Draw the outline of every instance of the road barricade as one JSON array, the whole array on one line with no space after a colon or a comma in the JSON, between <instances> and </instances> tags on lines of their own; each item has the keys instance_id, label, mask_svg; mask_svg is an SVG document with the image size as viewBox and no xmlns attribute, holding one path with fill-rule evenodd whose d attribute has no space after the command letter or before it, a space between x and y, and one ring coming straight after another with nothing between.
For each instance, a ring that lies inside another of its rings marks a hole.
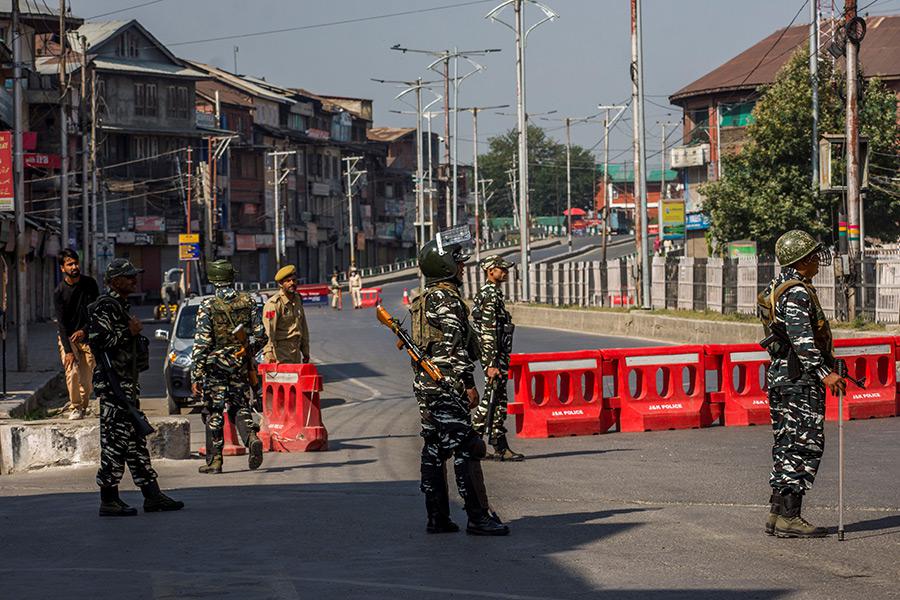
<instances>
[{"instance_id":1,"label":"road barricade","mask_svg":"<svg viewBox=\"0 0 900 600\"><path fill-rule=\"evenodd\" d=\"M381 295L382 291L382 287L373 287L371 288L361 288L360 292L361 298L361 305L363 308L374 307L382 303Z\"/></svg>"},{"instance_id":2,"label":"road barricade","mask_svg":"<svg viewBox=\"0 0 900 600\"><path fill-rule=\"evenodd\" d=\"M708 392L708 402L722 406L724 426L766 425L771 423L767 392L764 386L766 371L770 363L770 355L757 344L711 345L704 346L706 357L706 369L716 371L718 375L718 390Z\"/></svg>"},{"instance_id":3,"label":"road barricade","mask_svg":"<svg viewBox=\"0 0 900 600\"><path fill-rule=\"evenodd\" d=\"M235 456L247 454L247 450L242 444L237 433L236 428L229 418L227 409L223 414L224 419L223 432L224 441L223 452L223 456ZM207 450L203 444L197 452L202 456L206 456Z\"/></svg>"},{"instance_id":4,"label":"road barricade","mask_svg":"<svg viewBox=\"0 0 900 600\"><path fill-rule=\"evenodd\" d=\"M319 393L323 389L322 378L313 364L259 364L260 374L262 378L264 422L259 435L265 447L272 451L285 452L297 452L327 450L327 431L322 422Z\"/></svg>"},{"instance_id":5,"label":"road barricade","mask_svg":"<svg viewBox=\"0 0 900 600\"><path fill-rule=\"evenodd\" d=\"M613 397L609 398L608 405L616 412L620 431L631 432L708 427L721 418L721 405L708 403L705 392L704 349L701 345L627 349L601 350L605 373L613 376L615 392Z\"/></svg>"},{"instance_id":6,"label":"road barricade","mask_svg":"<svg viewBox=\"0 0 900 600\"><path fill-rule=\"evenodd\" d=\"M325 285L311 284L309 285L301 285L295 287L296 292L300 295L304 306L312 305L327 306L329 299L330 288Z\"/></svg>"},{"instance_id":7,"label":"road barricade","mask_svg":"<svg viewBox=\"0 0 900 600\"><path fill-rule=\"evenodd\" d=\"M509 375L514 382L514 400L508 404L508 413L516 415L516 432L519 437L530 438L541 438L604 433L614 424L613 413L604 407L602 396L602 358L599 350L526 354L512 354Z\"/></svg>"},{"instance_id":8,"label":"road barricade","mask_svg":"<svg viewBox=\"0 0 900 600\"><path fill-rule=\"evenodd\" d=\"M865 376L865 389L861 389L848 380L844 400L844 419L862 419L894 416L898 414L898 395L896 371L897 358L900 351L897 337L873 337L870 338L835 339L835 356L846 361L849 374L858 379ZM829 391L826 394L826 419L834 421L838 419L838 398Z\"/></svg>"}]
</instances>

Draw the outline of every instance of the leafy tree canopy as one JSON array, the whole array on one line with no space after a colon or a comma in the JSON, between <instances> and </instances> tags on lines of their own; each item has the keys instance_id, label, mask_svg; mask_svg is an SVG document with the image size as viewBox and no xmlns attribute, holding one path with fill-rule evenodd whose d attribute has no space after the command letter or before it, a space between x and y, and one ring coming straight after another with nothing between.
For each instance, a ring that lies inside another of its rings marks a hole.
<instances>
[{"instance_id":1,"label":"leafy tree canopy","mask_svg":"<svg viewBox=\"0 0 900 600\"><path fill-rule=\"evenodd\" d=\"M566 207L566 146L548 137L541 127L528 125L530 183L531 191L530 204L531 214L538 216L561 215ZM507 171L514 168L513 158L518 149L517 130L513 129L487 140L490 148L487 154L479 154L479 178L494 180L491 189L494 194L487 207L490 216L511 216L513 207ZM600 169L595 170L595 161L587 149L573 144L571 148L572 206L588 210L593 208L593 196L596 182L600 177Z\"/></svg>"},{"instance_id":2,"label":"leafy tree canopy","mask_svg":"<svg viewBox=\"0 0 900 600\"><path fill-rule=\"evenodd\" d=\"M711 217L711 235L721 243L741 239L754 239L762 251L773 252L775 240L785 231L799 227L828 242L836 239L837 214L841 212L842 198L839 194L814 192L811 185L811 138L812 134L811 95L807 52L798 51L781 70L772 84L764 89L753 110L754 121L747 129L747 139L739 152L722 155L722 180L704 185L700 190L706 197L704 209ZM900 133L897 122L897 101L895 95L875 78L865 84L860 112L861 133L869 139L871 175L896 173L899 165ZM893 241L900 235L900 192L881 185L879 190L871 184L865 202L865 235ZM844 88L840 75L832 71L831 61L819 61L819 133L844 133L844 107L839 91Z\"/></svg>"}]
</instances>

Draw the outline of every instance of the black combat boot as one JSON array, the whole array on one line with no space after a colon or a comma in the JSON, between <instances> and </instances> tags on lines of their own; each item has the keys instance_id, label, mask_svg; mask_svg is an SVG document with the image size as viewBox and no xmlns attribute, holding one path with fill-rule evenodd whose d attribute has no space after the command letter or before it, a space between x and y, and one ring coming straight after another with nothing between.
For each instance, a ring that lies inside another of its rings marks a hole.
<instances>
[{"instance_id":1,"label":"black combat boot","mask_svg":"<svg viewBox=\"0 0 900 600\"><path fill-rule=\"evenodd\" d=\"M223 460L221 452L217 453L214 449L216 446L217 437L207 425L205 437L206 437L206 462L203 466L199 467L198 472L202 474L221 474L223 467Z\"/></svg>"},{"instance_id":2,"label":"black combat boot","mask_svg":"<svg viewBox=\"0 0 900 600\"><path fill-rule=\"evenodd\" d=\"M248 449L248 465L250 470L255 470L259 468L263 461L263 444L254 429L249 432L246 445Z\"/></svg>"},{"instance_id":3,"label":"black combat boot","mask_svg":"<svg viewBox=\"0 0 900 600\"><path fill-rule=\"evenodd\" d=\"M103 517L112 516L136 516L138 512L136 508L131 507L122 501L119 496L117 486L100 487L101 502L99 509L99 516Z\"/></svg>"},{"instance_id":4,"label":"black combat boot","mask_svg":"<svg viewBox=\"0 0 900 600\"><path fill-rule=\"evenodd\" d=\"M495 453L489 457L493 460L516 462L520 462L525 459L525 455L512 451L509 446L506 435L502 435L495 440L492 444Z\"/></svg>"},{"instance_id":5,"label":"black combat boot","mask_svg":"<svg viewBox=\"0 0 900 600\"><path fill-rule=\"evenodd\" d=\"M145 512L178 511L184 507L184 503L173 499L162 493L156 480L146 485L140 487L144 497L144 501L143 508Z\"/></svg>"},{"instance_id":6,"label":"black combat boot","mask_svg":"<svg viewBox=\"0 0 900 600\"><path fill-rule=\"evenodd\" d=\"M454 523L450 517L449 494L446 479L446 473L442 471L440 477L433 480L432 484L435 489L431 492L426 494L426 507L428 515L428 519L426 529L427 533L454 533L460 530L459 526Z\"/></svg>"},{"instance_id":7,"label":"black combat boot","mask_svg":"<svg viewBox=\"0 0 900 600\"><path fill-rule=\"evenodd\" d=\"M509 529L495 514L491 512L484 483L480 460L474 459L469 459L455 466L458 487L464 499L465 507L468 518L466 532L471 535L492 536L504 536L509 534Z\"/></svg>"},{"instance_id":8,"label":"black combat boot","mask_svg":"<svg viewBox=\"0 0 900 600\"><path fill-rule=\"evenodd\" d=\"M827 529L813 526L801 516L803 494L790 492L781 495L781 514L777 517L774 529L775 535L780 538L820 538L827 536Z\"/></svg>"},{"instance_id":9,"label":"black combat boot","mask_svg":"<svg viewBox=\"0 0 900 600\"><path fill-rule=\"evenodd\" d=\"M765 526L765 533L771 536L775 536L775 525L778 517L781 513L781 495L777 490L773 489L769 502L770 504L770 511L767 518Z\"/></svg>"}]
</instances>

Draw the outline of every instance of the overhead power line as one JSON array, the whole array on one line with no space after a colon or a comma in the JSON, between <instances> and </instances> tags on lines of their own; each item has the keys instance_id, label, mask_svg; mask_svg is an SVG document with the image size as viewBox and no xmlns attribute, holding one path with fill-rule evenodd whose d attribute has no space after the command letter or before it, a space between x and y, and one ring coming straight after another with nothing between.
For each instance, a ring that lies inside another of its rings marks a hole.
<instances>
[{"instance_id":1,"label":"overhead power line","mask_svg":"<svg viewBox=\"0 0 900 600\"><path fill-rule=\"evenodd\" d=\"M141 3L131 6L92 16L85 19L86 20L91 20L116 14L152 5L160 3L165 0L151 0L146 2Z\"/></svg>"},{"instance_id":2,"label":"overhead power line","mask_svg":"<svg viewBox=\"0 0 900 600\"><path fill-rule=\"evenodd\" d=\"M299 26L246 33L228 35L202 39L168 43L168 47L239 39L321 28L400 17L439 11L493 2L495 0L470 0L470 1L432 7L346 19L328 22Z\"/></svg>"}]
</instances>

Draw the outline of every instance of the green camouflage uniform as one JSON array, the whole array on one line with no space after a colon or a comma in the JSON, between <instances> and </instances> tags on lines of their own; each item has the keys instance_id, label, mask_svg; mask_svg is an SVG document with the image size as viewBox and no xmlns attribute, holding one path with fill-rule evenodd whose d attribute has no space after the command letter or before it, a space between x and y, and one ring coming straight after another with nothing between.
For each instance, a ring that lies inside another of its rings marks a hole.
<instances>
[{"instance_id":1,"label":"green camouflage uniform","mask_svg":"<svg viewBox=\"0 0 900 600\"><path fill-rule=\"evenodd\" d=\"M97 473L96 482L102 488L117 486L123 476L126 463L136 486L143 487L156 481L157 475L152 467L145 439L136 433L127 411L119 406L112 398L111 386L99 365L94 370L93 379L94 389L100 403L100 466ZM107 354L123 392L134 405L139 408L139 371L148 358L140 355L138 340L139 336L132 335L128 327L130 306L126 298L111 290L99 298L89 309L90 318L87 330L88 343L100 363L100 352Z\"/></svg>"},{"instance_id":2,"label":"green camouflage uniform","mask_svg":"<svg viewBox=\"0 0 900 600\"><path fill-rule=\"evenodd\" d=\"M472 427L465 390L475 387L472 347L473 338L467 310L456 283L445 281L428 287L425 292L424 302L425 320L440 336L439 341L431 341L424 350L444 376L446 386L437 385L423 370L416 369L414 388L421 416L423 444L421 459L421 488L427 498L446 498L445 462L452 456L458 489L469 513L475 513L488 505L480 470L480 460L484 455L484 447L480 437Z\"/></svg>"},{"instance_id":3,"label":"green camouflage uniform","mask_svg":"<svg viewBox=\"0 0 900 600\"><path fill-rule=\"evenodd\" d=\"M775 490L802 494L812 487L824 450L825 387L821 380L831 372L834 359L830 328L810 281L803 278L795 268L788 266L782 271L763 293L768 297L776 287L789 280L802 280L807 287L798 284L785 290L775 304L775 320L784 324L791 343L791 349L778 346L770 348L772 362L767 375L770 408L774 437L772 456L774 462L769 484ZM789 355L795 353L801 366L800 376L792 380L788 373Z\"/></svg>"},{"instance_id":4,"label":"green camouflage uniform","mask_svg":"<svg viewBox=\"0 0 900 600\"><path fill-rule=\"evenodd\" d=\"M506 309L502 289L498 284L487 282L475 296L472 314L474 328L477 334L481 350L481 363L485 373L490 366L500 370L494 393L495 397L495 408L491 432L485 432L489 406L490 396L486 391L472 417L474 427L481 435L488 434L490 440L495 440L508 433L505 426L508 399L507 392L507 381L512 341L513 326L510 313ZM485 378L486 390L488 386L487 378Z\"/></svg>"},{"instance_id":5,"label":"green camouflage uniform","mask_svg":"<svg viewBox=\"0 0 900 600\"><path fill-rule=\"evenodd\" d=\"M253 392L248 379L246 361L235 356L242 346L232 332L240 324L251 338L249 351L253 357L267 342L259 308L248 294L238 292L230 285L217 285L215 295L202 301L196 317L196 331L192 353L191 381L202 384L205 406L209 413L206 424L207 446L208 456L221 456L224 443L223 431L224 423L223 414L227 404L229 417L236 426L243 443L247 445L250 432L256 430L250 409L250 399Z\"/></svg>"}]
</instances>

